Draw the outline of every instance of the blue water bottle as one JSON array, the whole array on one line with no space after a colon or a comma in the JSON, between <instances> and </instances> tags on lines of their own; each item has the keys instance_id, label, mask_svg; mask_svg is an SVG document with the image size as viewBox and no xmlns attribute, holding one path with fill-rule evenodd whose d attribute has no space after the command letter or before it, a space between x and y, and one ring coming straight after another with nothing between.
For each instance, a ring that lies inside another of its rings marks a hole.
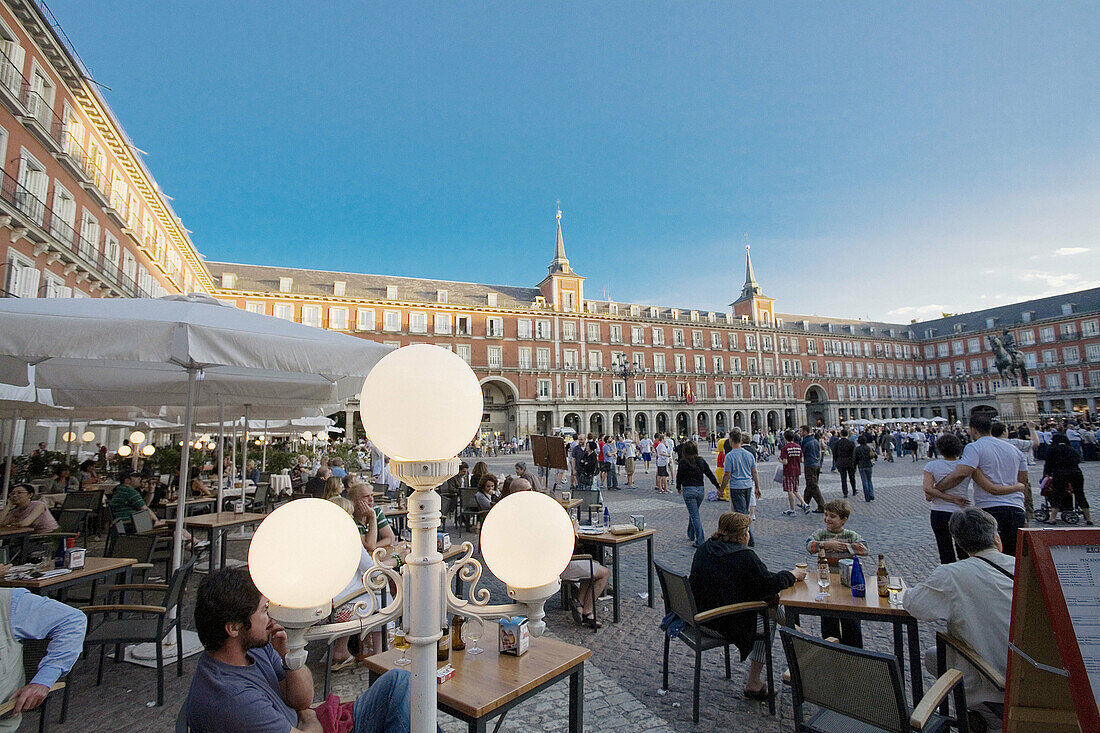
<instances>
[{"instance_id":1,"label":"blue water bottle","mask_svg":"<svg viewBox=\"0 0 1100 733\"><path fill-rule=\"evenodd\" d=\"M850 581L852 596L858 598L862 598L866 596L865 579L858 556L853 558Z\"/></svg>"},{"instance_id":2,"label":"blue water bottle","mask_svg":"<svg viewBox=\"0 0 1100 733\"><path fill-rule=\"evenodd\" d=\"M603 521L604 527L610 529L611 523L609 509L605 505L603 515Z\"/></svg>"}]
</instances>

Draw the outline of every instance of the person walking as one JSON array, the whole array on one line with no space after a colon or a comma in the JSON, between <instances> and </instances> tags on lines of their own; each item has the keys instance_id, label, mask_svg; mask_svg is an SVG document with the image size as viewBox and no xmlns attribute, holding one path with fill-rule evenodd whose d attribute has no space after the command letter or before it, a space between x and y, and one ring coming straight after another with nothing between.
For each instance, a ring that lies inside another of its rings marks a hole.
<instances>
[{"instance_id":1,"label":"person walking","mask_svg":"<svg viewBox=\"0 0 1100 733\"><path fill-rule=\"evenodd\" d=\"M803 455L801 445L795 441L795 434L793 430L788 429L782 435L783 444L779 452L779 459L783 467L783 480L782 487L788 498L789 509L782 513L787 516L794 515L796 503L801 510L806 514L810 513L810 507L799 494L799 481L801 473Z\"/></svg>"},{"instance_id":2,"label":"person walking","mask_svg":"<svg viewBox=\"0 0 1100 733\"><path fill-rule=\"evenodd\" d=\"M677 491L682 494L688 513L687 535L696 549L705 543L706 539L699 513L699 509L705 498L703 480L705 476L716 488L720 486L709 465L698 453L698 447L694 441L688 441L682 447L681 458L675 478Z\"/></svg>"},{"instance_id":3,"label":"person walking","mask_svg":"<svg viewBox=\"0 0 1100 733\"><path fill-rule=\"evenodd\" d=\"M800 428L803 468L805 479L805 490L803 500L808 503L811 499L817 503L816 513L823 513L824 501L819 486L819 478L822 465L822 458L821 443L819 437L813 434L808 426L804 425Z\"/></svg>"},{"instance_id":4,"label":"person walking","mask_svg":"<svg viewBox=\"0 0 1100 733\"><path fill-rule=\"evenodd\" d=\"M866 435L861 434L858 439L858 444L854 452L854 461L858 469L865 501L869 502L875 500L872 482L872 470L876 454ZM854 481L853 483L853 496L854 494Z\"/></svg>"},{"instance_id":5,"label":"person walking","mask_svg":"<svg viewBox=\"0 0 1100 733\"><path fill-rule=\"evenodd\" d=\"M836 467L840 474L843 497L848 497L848 488L850 483L853 496L856 492L855 475L855 462L854 457L855 445L849 437L849 431L844 427L840 432L840 436L832 450L834 455Z\"/></svg>"}]
</instances>

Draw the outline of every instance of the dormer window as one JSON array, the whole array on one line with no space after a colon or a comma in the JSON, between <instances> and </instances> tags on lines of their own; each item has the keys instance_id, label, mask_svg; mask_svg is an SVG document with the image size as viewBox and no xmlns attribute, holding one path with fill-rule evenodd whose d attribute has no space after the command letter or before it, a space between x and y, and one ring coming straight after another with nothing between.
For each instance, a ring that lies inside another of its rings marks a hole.
<instances>
[{"instance_id":1,"label":"dormer window","mask_svg":"<svg viewBox=\"0 0 1100 733\"><path fill-rule=\"evenodd\" d=\"M449 292L446 290L437 290L437 303L443 304L447 304L449 301Z\"/></svg>"},{"instance_id":2,"label":"dormer window","mask_svg":"<svg viewBox=\"0 0 1100 733\"><path fill-rule=\"evenodd\" d=\"M954 323L953 326L953 331L957 334L962 332L965 324L961 323Z\"/></svg>"},{"instance_id":3,"label":"dormer window","mask_svg":"<svg viewBox=\"0 0 1100 733\"><path fill-rule=\"evenodd\" d=\"M1032 321L1035 311L1025 311L1021 313L1023 323L1029 323Z\"/></svg>"},{"instance_id":4,"label":"dormer window","mask_svg":"<svg viewBox=\"0 0 1100 733\"><path fill-rule=\"evenodd\" d=\"M678 320L680 315L678 309L672 309L670 313L670 318L674 320Z\"/></svg>"},{"instance_id":5,"label":"dormer window","mask_svg":"<svg viewBox=\"0 0 1100 733\"><path fill-rule=\"evenodd\" d=\"M699 315L698 311L691 311L690 314L690 320L693 322L698 322L699 320Z\"/></svg>"},{"instance_id":6,"label":"dormer window","mask_svg":"<svg viewBox=\"0 0 1100 733\"><path fill-rule=\"evenodd\" d=\"M334 281L333 286L333 292L334 296L341 297L346 296L346 281Z\"/></svg>"},{"instance_id":7,"label":"dormer window","mask_svg":"<svg viewBox=\"0 0 1100 733\"><path fill-rule=\"evenodd\" d=\"M284 276L279 278L279 292L288 293L292 291L293 283L293 278Z\"/></svg>"},{"instance_id":8,"label":"dormer window","mask_svg":"<svg viewBox=\"0 0 1100 733\"><path fill-rule=\"evenodd\" d=\"M995 326L997 318L993 317L985 319L985 327L988 329L993 329Z\"/></svg>"},{"instance_id":9,"label":"dormer window","mask_svg":"<svg viewBox=\"0 0 1100 733\"><path fill-rule=\"evenodd\" d=\"M1072 303L1063 303L1061 309L1062 315L1066 316L1073 315L1076 310L1076 304Z\"/></svg>"},{"instance_id":10,"label":"dormer window","mask_svg":"<svg viewBox=\"0 0 1100 733\"><path fill-rule=\"evenodd\" d=\"M659 317L659 313L658 308L652 306L649 310L649 318L655 319Z\"/></svg>"},{"instance_id":11,"label":"dormer window","mask_svg":"<svg viewBox=\"0 0 1100 733\"><path fill-rule=\"evenodd\" d=\"M224 289L232 289L236 287L237 276L232 273L223 273L221 276L221 287Z\"/></svg>"},{"instance_id":12,"label":"dormer window","mask_svg":"<svg viewBox=\"0 0 1100 733\"><path fill-rule=\"evenodd\" d=\"M540 308L546 308L546 302L545 297L540 295L535 297L534 306Z\"/></svg>"},{"instance_id":13,"label":"dormer window","mask_svg":"<svg viewBox=\"0 0 1100 733\"><path fill-rule=\"evenodd\" d=\"M487 305L490 307L496 307L498 304L498 293L487 293Z\"/></svg>"},{"instance_id":14,"label":"dormer window","mask_svg":"<svg viewBox=\"0 0 1100 733\"><path fill-rule=\"evenodd\" d=\"M630 313L631 317L640 317L640 310L639 306L633 305L630 308Z\"/></svg>"},{"instance_id":15,"label":"dormer window","mask_svg":"<svg viewBox=\"0 0 1100 733\"><path fill-rule=\"evenodd\" d=\"M386 288L386 299L391 300L397 300L398 296L398 287L395 285L388 285Z\"/></svg>"},{"instance_id":16,"label":"dormer window","mask_svg":"<svg viewBox=\"0 0 1100 733\"><path fill-rule=\"evenodd\" d=\"M715 323L717 319L717 314L713 312L709 312L707 317L707 321L710 323Z\"/></svg>"}]
</instances>

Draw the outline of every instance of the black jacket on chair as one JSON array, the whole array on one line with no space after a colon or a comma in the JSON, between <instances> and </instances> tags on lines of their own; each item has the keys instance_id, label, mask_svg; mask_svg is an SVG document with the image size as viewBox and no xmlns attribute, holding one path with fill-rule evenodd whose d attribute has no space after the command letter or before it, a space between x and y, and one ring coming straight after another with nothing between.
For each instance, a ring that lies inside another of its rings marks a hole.
<instances>
[{"instance_id":1,"label":"black jacket on chair","mask_svg":"<svg viewBox=\"0 0 1100 733\"><path fill-rule=\"evenodd\" d=\"M699 613L721 606L750 601L766 601L795 583L795 577L790 571L770 572L752 549L740 544L721 542L712 538L706 541L694 554L689 580ZM714 620L704 625L734 642L743 661L752 650L758 617L749 613Z\"/></svg>"}]
</instances>

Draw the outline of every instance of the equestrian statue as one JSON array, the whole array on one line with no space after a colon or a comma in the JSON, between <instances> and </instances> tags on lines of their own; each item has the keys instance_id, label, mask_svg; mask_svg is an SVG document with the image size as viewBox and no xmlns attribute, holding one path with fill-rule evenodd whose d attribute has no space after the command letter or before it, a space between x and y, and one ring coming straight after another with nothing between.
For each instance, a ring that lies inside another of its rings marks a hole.
<instances>
[{"instance_id":1,"label":"equestrian statue","mask_svg":"<svg viewBox=\"0 0 1100 733\"><path fill-rule=\"evenodd\" d=\"M1024 356L1015 343L1015 339L1009 330L1005 330L1001 336L989 336L988 340L995 356L995 365L1002 380L1011 377L1015 379L1018 386L1026 385L1028 378Z\"/></svg>"}]
</instances>

